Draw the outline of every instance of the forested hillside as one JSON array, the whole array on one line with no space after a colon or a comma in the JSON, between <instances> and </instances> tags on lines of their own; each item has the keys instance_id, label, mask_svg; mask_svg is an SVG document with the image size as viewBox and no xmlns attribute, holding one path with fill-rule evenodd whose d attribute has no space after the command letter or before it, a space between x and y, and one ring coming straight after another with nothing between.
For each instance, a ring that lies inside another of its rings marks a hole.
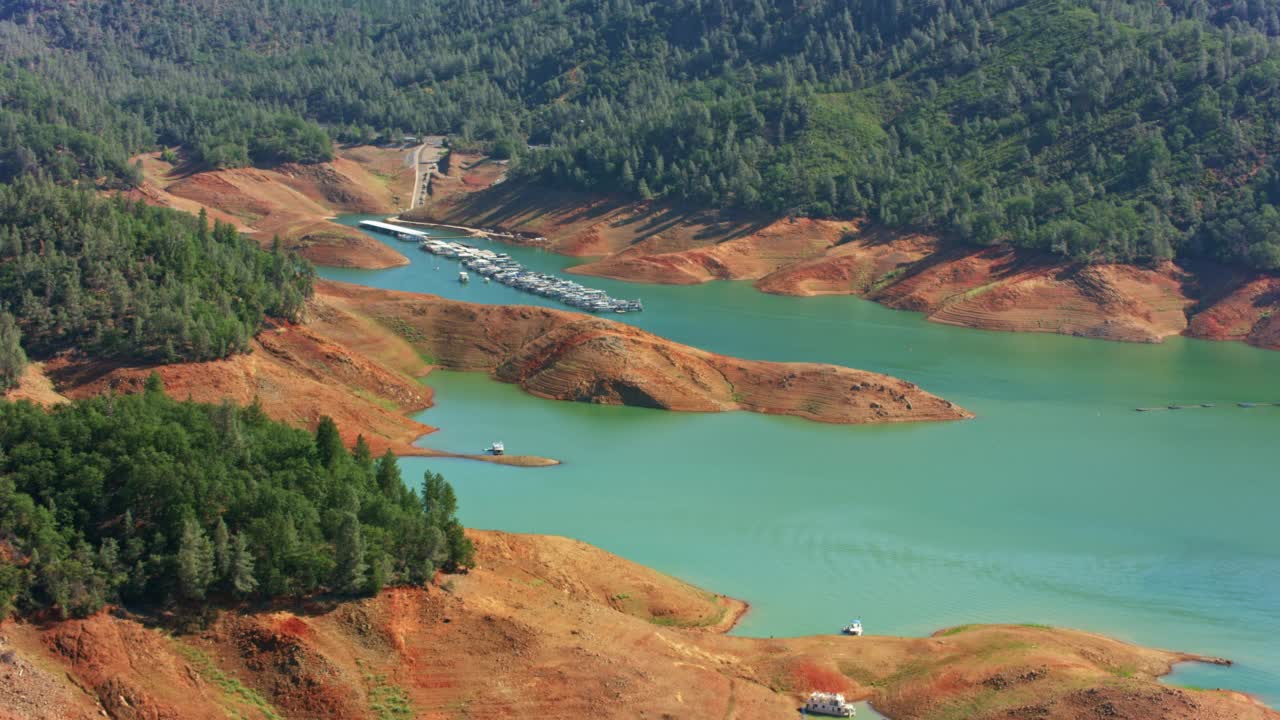
<instances>
[{"instance_id":1,"label":"forested hillside","mask_svg":"<svg viewBox=\"0 0 1280 720\"><path fill-rule=\"evenodd\" d=\"M0 187L0 389L12 384L26 354L46 356L60 350L76 349L101 357L167 362L209 360L244 351L267 318L297 319L311 291L314 271L309 264L277 248L267 253L240 236L234 227L200 218L119 198L104 199L89 190L62 187L45 180L25 178Z\"/></svg>"},{"instance_id":2,"label":"forested hillside","mask_svg":"<svg viewBox=\"0 0 1280 720\"><path fill-rule=\"evenodd\" d=\"M28 403L0 403L0 620L16 609L56 608L63 616L91 614L105 603L226 600L328 592L359 594L375 592L387 583L421 583L439 569L471 564L472 548L457 520L455 493L442 477L428 472L418 494L403 484L394 454L374 461L362 439L351 453L343 446L333 421L323 418L314 436L269 419L256 406L205 405L168 399L154 374L144 394L87 399L46 411Z\"/></svg>"},{"instance_id":3,"label":"forested hillside","mask_svg":"<svg viewBox=\"0 0 1280 720\"><path fill-rule=\"evenodd\" d=\"M130 179L127 154L158 144L183 146L189 160L213 166L326 158L329 138L361 140L407 132L449 132L458 142L485 143L500 154L515 153L523 173L560 185L784 214L867 216L890 227L927 228L976 244L1012 243L1088 260L1146 261L1176 256L1204 256L1270 270L1280 266L1275 204L1280 198L1277 167L1280 1L1104 0L504 0L197 0L193 2L0 0L2 172Z\"/></svg>"}]
</instances>

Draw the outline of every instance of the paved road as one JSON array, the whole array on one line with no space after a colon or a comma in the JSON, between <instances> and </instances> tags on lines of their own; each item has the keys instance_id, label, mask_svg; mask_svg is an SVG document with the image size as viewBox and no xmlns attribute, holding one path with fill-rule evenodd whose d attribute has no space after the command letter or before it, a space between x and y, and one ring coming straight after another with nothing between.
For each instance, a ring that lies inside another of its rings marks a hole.
<instances>
[{"instance_id":1,"label":"paved road","mask_svg":"<svg viewBox=\"0 0 1280 720\"><path fill-rule=\"evenodd\" d=\"M411 201L410 209L416 208L424 201L428 190L431 174L436 171L440 158L448 151L444 146L445 136L427 136L422 144L411 150L411 158L415 171L415 179ZM424 163L426 166L424 174Z\"/></svg>"},{"instance_id":2,"label":"paved road","mask_svg":"<svg viewBox=\"0 0 1280 720\"><path fill-rule=\"evenodd\" d=\"M421 166L421 154L426 146L425 142L412 150L412 161L415 172L415 179L412 192L410 209L416 208L421 197L421 183L422 179Z\"/></svg>"}]
</instances>

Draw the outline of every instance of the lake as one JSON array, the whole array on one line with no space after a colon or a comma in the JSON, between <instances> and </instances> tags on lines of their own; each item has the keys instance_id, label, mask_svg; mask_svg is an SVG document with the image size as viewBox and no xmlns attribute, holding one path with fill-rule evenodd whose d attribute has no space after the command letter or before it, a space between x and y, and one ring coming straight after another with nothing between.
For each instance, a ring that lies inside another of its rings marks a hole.
<instances>
[{"instance_id":1,"label":"lake","mask_svg":"<svg viewBox=\"0 0 1280 720\"><path fill-rule=\"evenodd\" d=\"M790 298L765 295L738 281L683 287L632 284L584 277L577 280L618 297L644 299L645 313L611 316L682 343L743 358L835 363L901 377L975 412L974 421L886 426L837 426L747 413L689 414L541 400L477 374L432 373L437 405L420 418L441 430L422 441L438 449L475 453L498 439L512 452L560 458L558 468L524 469L458 460L412 458L401 462L407 480L430 468L444 473L458 491L461 519L469 526L572 536L753 605L736 633L757 637L833 633L852 616L862 616L869 634L923 635L945 626L978 622L1031 622L1084 629L1147 645L1230 657L1235 668L1181 665L1170 682L1244 690L1280 707L1280 450L1280 407L1239 408L1238 401L1280 401L1280 352L1174 337L1160 345L1122 344L1044 334L997 333L931 324L922 317L851 297ZM412 265L381 271L322 269L322 277L485 303L559 304L496 284L458 284L456 263L419 252L413 244L374 235L409 256ZM558 273L578 260L530 249L500 246L532 269ZM1213 402L1217 407L1138 413L1134 407Z\"/></svg>"}]
</instances>

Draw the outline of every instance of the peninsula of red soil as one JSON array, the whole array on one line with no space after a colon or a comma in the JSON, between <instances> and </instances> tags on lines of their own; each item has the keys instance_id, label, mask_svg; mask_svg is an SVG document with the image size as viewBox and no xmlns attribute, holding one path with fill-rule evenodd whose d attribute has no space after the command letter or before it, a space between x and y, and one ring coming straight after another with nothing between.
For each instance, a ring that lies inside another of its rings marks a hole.
<instances>
[{"instance_id":1,"label":"peninsula of red soil","mask_svg":"<svg viewBox=\"0 0 1280 720\"><path fill-rule=\"evenodd\" d=\"M867 699L894 720L1041 718L1063 720L1092 717L1218 720L1276 720L1280 715L1236 692L1175 689L1157 681L1176 662L1202 658L1143 648L1076 631L1022 626L970 626L919 638L821 636L789 639L759 639L724 636L746 606L572 540L472 530L479 566L464 576L441 577L431 588L391 588L370 599L341 601L322 598L270 608L223 611L204 631L167 633L153 619L113 610L82 620L9 620L0 625L0 720L86 720L103 717L214 720L228 717L367 720L390 717L619 718L782 718L795 716L804 696L815 688Z\"/></svg>"},{"instance_id":2,"label":"peninsula of red soil","mask_svg":"<svg viewBox=\"0 0 1280 720\"><path fill-rule=\"evenodd\" d=\"M396 332L422 354L449 369L486 372L540 397L699 412L737 410L790 415L831 423L857 423L950 420L971 417L966 411L909 383L873 373L814 363L778 363L738 360L680 345L624 324L587 315L538 307L478 305L413 294L332 282L324 283L319 296L331 307L374 320Z\"/></svg>"},{"instance_id":3,"label":"peninsula of red soil","mask_svg":"<svg viewBox=\"0 0 1280 720\"><path fill-rule=\"evenodd\" d=\"M650 283L691 284L720 279L753 281L762 292L791 295L850 294L925 314L934 322L995 330L1048 332L1127 341L1158 342L1171 335L1243 341L1265 348L1280 349L1280 277L1209 266L1080 264L1049 254L1003 247L981 248L945 243L933 236L896 234L851 221L770 218L724 214L656 202L636 202L609 196L553 191L515 180L486 186L483 177L470 170L471 181L444 185L422 206L404 215L406 219L505 229L544 238L539 244L562 254L592 258L569 272ZM482 158L471 157L471 168L486 166Z\"/></svg>"},{"instance_id":4,"label":"peninsula of red soil","mask_svg":"<svg viewBox=\"0 0 1280 720\"><path fill-rule=\"evenodd\" d=\"M482 372L546 398L701 412L738 410L791 415L834 424L950 420L972 417L967 411L896 378L831 365L746 361L717 355L674 343L623 324L583 314L534 307L474 305L425 295L387 291L322 280L301 324L281 324L257 334L250 353L216 361L167 365L127 365L66 354L30 368L13 395L48 404L61 396L80 397L108 391L138 392L151 372L159 373L170 396L208 402L259 402L270 416L303 427L314 427L322 416L332 416L350 444L362 433L376 453L389 448L398 454L445 455L412 444L433 429L406 416L431 406L431 391L420 380L435 367ZM506 464L544 465L555 461L529 456L468 456Z\"/></svg>"},{"instance_id":5,"label":"peninsula of red soil","mask_svg":"<svg viewBox=\"0 0 1280 720\"><path fill-rule=\"evenodd\" d=\"M195 213L204 208L211 218L231 223L265 245L278 235L285 245L320 265L377 269L407 264L408 260L392 249L357 230L331 221L339 213L392 213L409 206L415 177L409 149L360 146L337 149L334 161L315 165L284 164L270 169L241 168L189 173L162 160L158 152L140 156L145 182L134 192L147 202Z\"/></svg>"}]
</instances>

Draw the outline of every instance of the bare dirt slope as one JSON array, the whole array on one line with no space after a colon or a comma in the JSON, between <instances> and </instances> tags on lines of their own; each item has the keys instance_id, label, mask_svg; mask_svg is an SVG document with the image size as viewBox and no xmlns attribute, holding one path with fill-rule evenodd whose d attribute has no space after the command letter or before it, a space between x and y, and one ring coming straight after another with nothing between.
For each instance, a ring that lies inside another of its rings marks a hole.
<instances>
[{"instance_id":1,"label":"bare dirt slope","mask_svg":"<svg viewBox=\"0 0 1280 720\"><path fill-rule=\"evenodd\" d=\"M11 398L27 398L43 404L110 391L138 392L152 371L159 374L170 396L208 402L259 403L270 416L309 429L326 415L334 418L349 444L362 433L376 454L389 448L399 454L443 454L412 443L434 429L406 416L431 405L431 390L420 380L435 367L484 372L546 398L701 412L738 410L793 415L836 424L964 419L968 412L899 379L831 365L743 361L680 345L622 324L586 315L534 307L478 305L321 280L302 324L279 324L258 334L249 353L217 361L167 365L123 364L66 354L30 368ZM506 464L539 465L555 461L530 456L485 457Z\"/></svg>"},{"instance_id":2,"label":"bare dirt slope","mask_svg":"<svg viewBox=\"0 0 1280 720\"><path fill-rule=\"evenodd\" d=\"M807 363L775 363L739 360L676 344L625 324L586 315L537 307L476 305L415 294L374 289L339 283L325 283L321 294L333 307L373 319L397 332L423 354L452 369L488 372L501 381L516 383L532 394L550 398L700 412L738 410L794 415L825 422L856 423L963 419L970 416L966 411L907 382L877 374L830 365Z\"/></svg>"},{"instance_id":3,"label":"bare dirt slope","mask_svg":"<svg viewBox=\"0 0 1280 720\"><path fill-rule=\"evenodd\" d=\"M68 401L66 397L57 392L54 388L52 380L47 376L43 363L32 362L25 367L17 386L7 391L4 395L5 399L13 401L26 400L47 407L64 403Z\"/></svg>"},{"instance_id":4,"label":"bare dirt slope","mask_svg":"<svg viewBox=\"0 0 1280 720\"><path fill-rule=\"evenodd\" d=\"M1171 335L1240 340L1263 347L1280 349L1280 278L1210 267L1083 265L1045 254L1004 248L958 247L927 235L890 233L854 222L781 219L723 214L656 202L636 202L611 196L552 191L526 183L508 182L486 188L477 183L446 187L406 217L475 226L497 227L543 237L549 250L591 258L571 272L642 282L691 284L720 279L753 280L761 291L791 295L850 294L870 298L892 307L922 312L935 322L995 330L1059 333L1126 341L1157 342Z\"/></svg>"},{"instance_id":5,"label":"bare dirt slope","mask_svg":"<svg viewBox=\"0 0 1280 720\"><path fill-rule=\"evenodd\" d=\"M1137 647L1075 631L1019 626L974 626L947 631L931 638L839 637L756 639L720 635L744 609L741 603L689 585L573 540L473 531L480 566L467 575L443 578L429 588L395 588L365 600L325 600L224 613L202 632L168 634L142 618L106 612L85 620L6 621L0 629L0 719L14 718L385 718L527 717L548 718L790 718L809 689L829 689L868 699L896 720L940 718L1128 718L1273 719L1280 716L1240 694L1167 688L1155 679L1186 655Z\"/></svg>"},{"instance_id":6,"label":"bare dirt slope","mask_svg":"<svg viewBox=\"0 0 1280 720\"><path fill-rule=\"evenodd\" d=\"M192 173L164 162L156 152L138 157L143 165L144 183L136 192L149 202L195 213L204 208L211 218L234 224L264 244L279 236L284 243L320 265L377 269L406 264L408 259L355 229L329 221L338 213L391 213L409 205L414 175L412 166L405 164L406 151L399 148L356 147L339 149L334 161L315 165L286 164L269 169L241 168Z\"/></svg>"},{"instance_id":7,"label":"bare dirt slope","mask_svg":"<svg viewBox=\"0 0 1280 720\"><path fill-rule=\"evenodd\" d=\"M242 404L258 401L271 417L310 429L325 415L334 418L349 444L362 433L376 453L389 448L400 454L422 454L410 444L418 437L434 430L408 418L405 414L430 407L431 390L419 382L412 371L423 374L429 369L421 360L416 368L399 367L384 356L357 346L347 347L306 324L286 325L263 331L253 340L251 353L216 361L167 365L125 365L85 359L72 354L51 360L46 366L57 387L70 397L92 396L110 390L120 392L139 392L149 373L158 372L170 396L216 403L226 400Z\"/></svg>"}]
</instances>

